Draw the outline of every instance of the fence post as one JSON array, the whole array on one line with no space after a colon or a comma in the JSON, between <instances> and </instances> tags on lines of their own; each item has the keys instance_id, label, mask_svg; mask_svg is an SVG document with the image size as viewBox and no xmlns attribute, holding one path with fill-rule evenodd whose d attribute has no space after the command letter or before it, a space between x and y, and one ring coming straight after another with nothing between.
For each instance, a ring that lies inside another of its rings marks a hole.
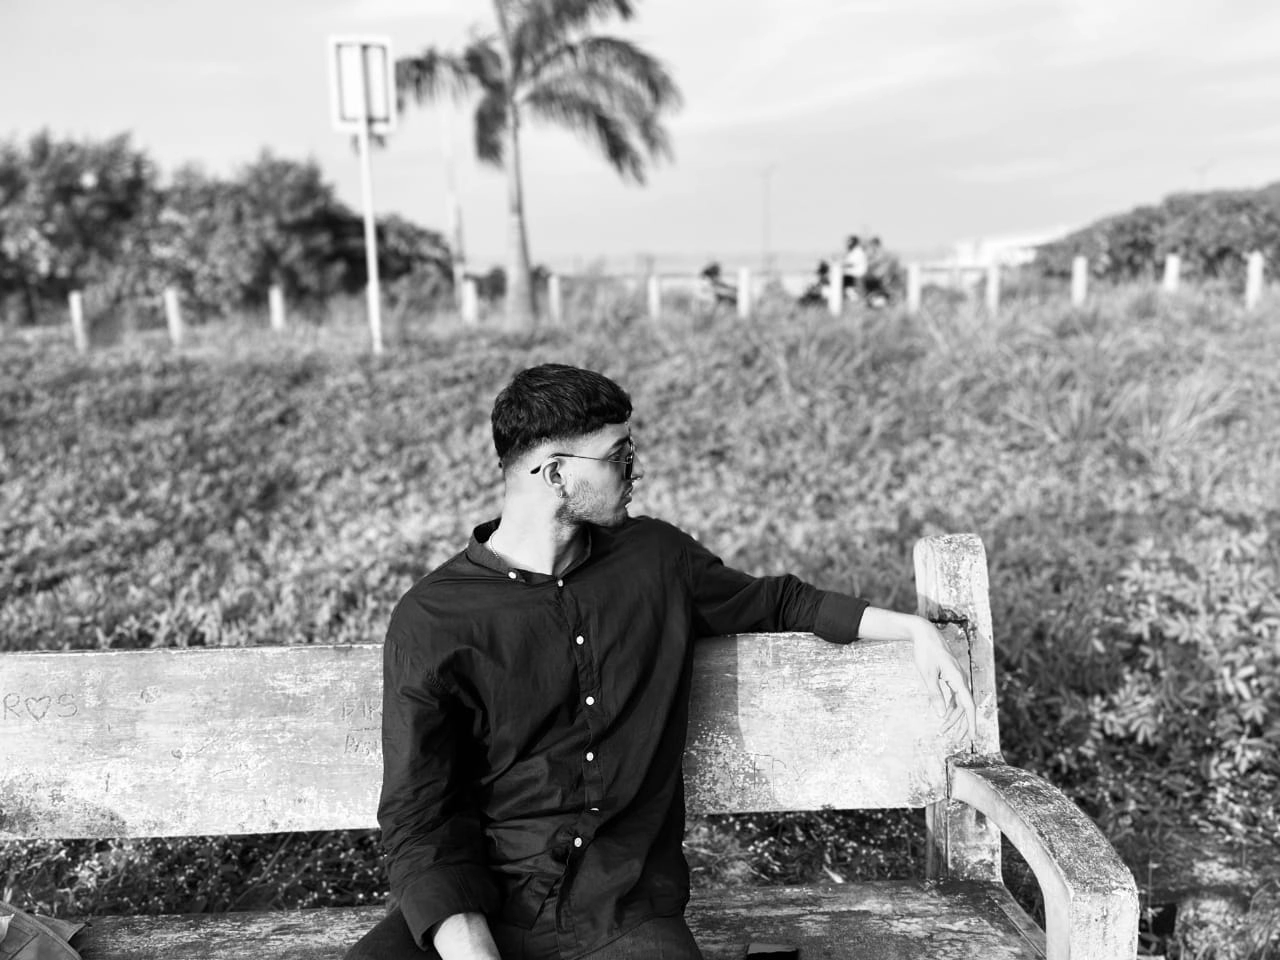
<instances>
[{"instance_id":1,"label":"fence post","mask_svg":"<svg viewBox=\"0 0 1280 960\"><path fill-rule=\"evenodd\" d=\"M843 279L843 266L839 258L835 258L832 262L828 278L828 306L831 316L838 317L842 314L844 302Z\"/></svg>"},{"instance_id":2,"label":"fence post","mask_svg":"<svg viewBox=\"0 0 1280 960\"><path fill-rule=\"evenodd\" d=\"M560 275L552 273L548 278L548 311L550 322L554 325L560 326L563 321L563 306L561 280Z\"/></svg>"},{"instance_id":3,"label":"fence post","mask_svg":"<svg viewBox=\"0 0 1280 960\"><path fill-rule=\"evenodd\" d=\"M1076 307L1084 306L1087 295L1087 258L1079 254L1072 261L1071 296L1072 305Z\"/></svg>"},{"instance_id":4,"label":"fence post","mask_svg":"<svg viewBox=\"0 0 1280 960\"><path fill-rule=\"evenodd\" d=\"M1169 293L1175 293L1179 287L1180 273L1180 255L1173 253L1166 255L1162 285L1164 292Z\"/></svg>"},{"instance_id":5,"label":"fence post","mask_svg":"<svg viewBox=\"0 0 1280 960\"><path fill-rule=\"evenodd\" d=\"M661 319L661 280L657 274L650 274L648 278L647 292L648 312L650 320L656 323Z\"/></svg>"},{"instance_id":6,"label":"fence post","mask_svg":"<svg viewBox=\"0 0 1280 960\"><path fill-rule=\"evenodd\" d=\"M907 268L907 281L906 308L908 313L915 313L920 310L922 297L922 273L921 266L917 263L910 263Z\"/></svg>"},{"instance_id":7,"label":"fence post","mask_svg":"<svg viewBox=\"0 0 1280 960\"><path fill-rule=\"evenodd\" d=\"M475 278L465 276L462 281L461 302L461 317L464 324L475 325L478 321L478 296Z\"/></svg>"},{"instance_id":8,"label":"fence post","mask_svg":"<svg viewBox=\"0 0 1280 960\"><path fill-rule=\"evenodd\" d=\"M987 266L986 289L986 305L989 312L994 315L998 312L1000 296L1000 266L997 262Z\"/></svg>"},{"instance_id":9,"label":"fence post","mask_svg":"<svg viewBox=\"0 0 1280 960\"><path fill-rule=\"evenodd\" d=\"M181 347L184 337L184 330L179 301L178 291L173 287L166 287L163 293L164 305L169 333L174 347Z\"/></svg>"},{"instance_id":10,"label":"fence post","mask_svg":"<svg viewBox=\"0 0 1280 960\"><path fill-rule=\"evenodd\" d=\"M80 291L72 291L69 295L69 308L73 339L77 352L83 354L88 352L89 346L87 332L84 321L82 295Z\"/></svg>"},{"instance_id":11,"label":"fence post","mask_svg":"<svg viewBox=\"0 0 1280 960\"><path fill-rule=\"evenodd\" d=\"M285 307L283 291L279 285L272 285L269 289L269 306L270 324L272 331L283 332L286 326Z\"/></svg>"},{"instance_id":12,"label":"fence post","mask_svg":"<svg viewBox=\"0 0 1280 960\"><path fill-rule=\"evenodd\" d=\"M1246 284L1245 303L1246 308L1251 310L1257 307L1261 297L1263 285L1263 273L1264 265L1262 252L1254 251L1248 255Z\"/></svg>"},{"instance_id":13,"label":"fence post","mask_svg":"<svg viewBox=\"0 0 1280 960\"><path fill-rule=\"evenodd\" d=\"M740 319L746 319L750 317L752 305L751 300L752 291L750 270L746 266L739 269L737 299L738 314Z\"/></svg>"}]
</instances>

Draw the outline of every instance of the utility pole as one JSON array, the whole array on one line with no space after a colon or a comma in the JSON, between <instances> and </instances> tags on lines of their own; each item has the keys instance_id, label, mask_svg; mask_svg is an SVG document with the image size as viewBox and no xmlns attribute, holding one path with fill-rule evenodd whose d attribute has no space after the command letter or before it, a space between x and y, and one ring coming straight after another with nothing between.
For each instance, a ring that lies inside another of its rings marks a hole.
<instances>
[{"instance_id":1,"label":"utility pole","mask_svg":"<svg viewBox=\"0 0 1280 960\"><path fill-rule=\"evenodd\" d=\"M776 164L769 164L762 172L762 274L767 276L772 273L771 228L771 177L776 168Z\"/></svg>"},{"instance_id":2,"label":"utility pole","mask_svg":"<svg viewBox=\"0 0 1280 960\"><path fill-rule=\"evenodd\" d=\"M453 144L453 116L449 107L444 106L441 110L442 144L446 174L448 241L451 247L451 264L455 296L461 309L462 288L466 267L461 209L457 191Z\"/></svg>"}]
</instances>

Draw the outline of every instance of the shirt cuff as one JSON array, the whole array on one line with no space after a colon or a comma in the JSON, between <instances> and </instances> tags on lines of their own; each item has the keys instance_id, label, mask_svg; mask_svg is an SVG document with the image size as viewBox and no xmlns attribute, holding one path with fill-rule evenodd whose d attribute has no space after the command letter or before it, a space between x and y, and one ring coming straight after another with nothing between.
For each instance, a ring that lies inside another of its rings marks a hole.
<instances>
[{"instance_id":1,"label":"shirt cuff","mask_svg":"<svg viewBox=\"0 0 1280 960\"><path fill-rule=\"evenodd\" d=\"M813 632L822 639L832 643L846 644L857 640L863 612L870 605L868 601L845 594L831 591L824 591L816 614Z\"/></svg>"},{"instance_id":2,"label":"shirt cuff","mask_svg":"<svg viewBox=\"0 0 1280 960\"><path fill-rule=\"evenodd\" d=\"M480 913L490 917L498 912L498 896L495 884L482 867L436 867L428 875L409 884L399 895L398 902L412 936L420 948L429 951L433 948L428 935L432 927L448 917L459 913Z\"/></svg>"}]
</instances>

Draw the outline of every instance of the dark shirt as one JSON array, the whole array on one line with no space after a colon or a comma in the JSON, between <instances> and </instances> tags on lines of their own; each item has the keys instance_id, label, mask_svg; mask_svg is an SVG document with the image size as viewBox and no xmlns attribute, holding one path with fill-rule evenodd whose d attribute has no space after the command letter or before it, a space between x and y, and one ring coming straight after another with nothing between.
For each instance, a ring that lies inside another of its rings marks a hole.
<instances>
[{"instance_id":1,"label":"dark shirt","mask_svg":"<svg viewBox=\"0 0 1280 960\"><path fill-rule=\"evenodd\" d=\"M510 568L484 545L498 521L477 526L467 548L414 585L394 608L384 647L383 780L379 814L393 894L420 946L431 926L453 913L480 912L498 921L530 929L545 902L554 918L561 952L568 959L600 947L648 918L681 914L690 893L682 847L685 820L682 759L686 736L693 642L696 637L760 631L810 631L835 643L855 640L866 601L813 587L791 575L757 578L728 567L690 536L666 522L638 516L615 528L588 526L588 552L559 578Z\"/></svg>"}]
</instances>

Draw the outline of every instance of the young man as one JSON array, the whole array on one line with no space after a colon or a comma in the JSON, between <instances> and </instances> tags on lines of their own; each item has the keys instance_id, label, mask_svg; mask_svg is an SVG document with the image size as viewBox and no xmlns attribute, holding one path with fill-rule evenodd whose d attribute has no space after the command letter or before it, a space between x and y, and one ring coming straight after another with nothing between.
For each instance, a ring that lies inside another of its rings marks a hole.
<instances>
[{"instance_id":1,"label":"young man","mask_svg":"<svg viewBox=\"0 0 1280 960\"><path fill-rule=\"evenodd\" d=\"M498 395L492 414L493 437L506 484L500 519L477 526L467 548L413 586L393 611L384 650L383 783L379 816L389 860L392 904L387 916L348 953L348 960L442 957L446 960L608 960L700 957L683 917L690 884L681 846L685 820L681 766L686 734L692 650L696 637L751 631L810 630L829 642L848 643L860 637L913 641L916 663L947 728L974 715L972 696L940 633L924 619L877 609L849 595L819 590L790 575L759 578L731 569L686 533L657 519L627 516L633 485L640 477L628 394L611 380L591 371L551 363L523 371Z\"/></svg>"}]
</instances>

